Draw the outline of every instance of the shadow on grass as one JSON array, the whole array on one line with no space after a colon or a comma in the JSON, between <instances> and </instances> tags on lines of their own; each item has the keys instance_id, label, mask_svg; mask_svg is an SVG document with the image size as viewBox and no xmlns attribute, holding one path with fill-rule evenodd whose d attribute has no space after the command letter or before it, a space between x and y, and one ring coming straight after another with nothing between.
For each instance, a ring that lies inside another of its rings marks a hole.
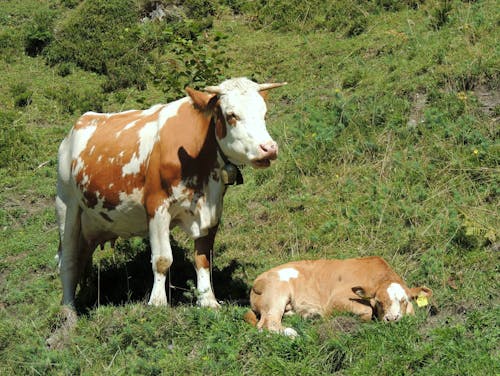
<instances>
[{"instance_id":1,"label":"shadow on grass","mask_svg":"<svg viewBox=\"0 0 500 376\"><path fill-rule=\"evenodd\" d=\"M137 252L126 261L109 265L98 270L97 265L93 265L91 274L87 281L88 287L78 291L76 302L79 314L86 314L89 310L101 305L117 305L140 302L147 305L153 284L153 276L150 259L151 255L149 247ZM184 249L171 239L171 243L173 254L173 264L170 270L170 283L172 287L168 289L168 276L166 286L167 297L170 305L175 306L183 304L196 304L196 294L194 290L196 283L196 273L193 263L190 258L193 249ZM249 285L233 274L243 265L234 259L229 265L221 270L214 268L212 272L215 295L219 301L241 305L249 305Z\"/></svg>"}]
</instances>

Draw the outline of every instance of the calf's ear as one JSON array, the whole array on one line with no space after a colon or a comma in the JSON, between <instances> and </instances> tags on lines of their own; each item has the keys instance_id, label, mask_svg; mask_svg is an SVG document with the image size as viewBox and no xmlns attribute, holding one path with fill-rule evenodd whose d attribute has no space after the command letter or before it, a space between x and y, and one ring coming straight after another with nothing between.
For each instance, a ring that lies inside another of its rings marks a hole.
<instances>
[{"instance_id":1,"label":"calf's ear","mask_svg":"<svg viewBox=\"0 0 500 376\"><path fill-rule=\"evenodd\" d=\"M367 300L373 299L374 295L367 292L364 288L360 286L356 286L351 289L353 292L361 298Z\"/></svg>"},{"instance_id":2,"label":"calf's ear","mask_svg":"<svg viewBox=\"0 0 500 376\"><path fill-rule=\"evenodd\" d=\"M410 294L411 299L414 299L420 296L427 297L431 297L433 293L431 289L425 286L418 286L420 287L416 287L410 288Z\"/></svg>"}]
</instances>

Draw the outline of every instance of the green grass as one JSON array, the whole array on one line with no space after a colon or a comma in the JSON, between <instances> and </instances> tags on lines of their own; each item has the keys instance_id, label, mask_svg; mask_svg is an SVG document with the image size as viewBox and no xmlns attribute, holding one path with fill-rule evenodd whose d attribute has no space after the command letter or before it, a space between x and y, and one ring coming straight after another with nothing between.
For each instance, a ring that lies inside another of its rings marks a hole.
<instances>
[{"instance_id":1,"label":"green grass","mask_svg":"<svg viewBox=\"0 0 500 376\"><path fill-rule=\"evenodd\" d=\"M174 57L168 46L149 49L143 90L133 82L110 92L110 75L85 70L75 62L48 64L58 25L68 24L79 1L6 1L0 12L0 374L214 374L471 375L500 373L498 354L499 326L498 274L500 165L498 91L499 87L498 12L495 1L359 2L359 7L341 8L354 17L333 27L330 21L344 17L334 7L322 8L322 2L304 2L300 6L312 5L306 18L299 8L290 7L277 22L270 10L284 1L267 1L258 9L252 1L219 1L204 6L216 10L212 27L195 23L178 24L179 33L197 33L203 25L206 35ZM101 285L99 305L95 287L89 298L97 304L86 308L67 347L54 352L45 348L45 340L59 321L60 283L54 259L58 239L54 209L57 146L78 116L89 109L107 111L143 108L181 95L184 83L203 87L206 77L231 77L244 75L262 81L289 81L289 85L270 93L268 128L280 146L280 157L269 170L243 169L246 184L229 188L215 250L215 293L227 303L217 312L193 306L192 242L179 230L173 231L175 256L172 274L174 306L162 310L145 305L152 280L147 244L137 239L119 242L115 250L95 251L93 283ZM295 340L256 331L242 320L249 287L258 273L289 260L363 256L381 254L410 285L424 284L434 289L433 310L419 309L416 316L392 325L359 322L356 318L344 315L309 321L296 317L285 319L302 334ZM161 27L154 27L119 46L136 52L139 45L154 38ZM169 73L162 61L175 58L183 69ZM29 52L37 40L42 51ZM130 65L114 68L123 73ZM209 76L194 72L201 67ZM214 52L219 57L206 62ZM192 55L202 60L193 64Z\"/></svg>"}]
</instances>

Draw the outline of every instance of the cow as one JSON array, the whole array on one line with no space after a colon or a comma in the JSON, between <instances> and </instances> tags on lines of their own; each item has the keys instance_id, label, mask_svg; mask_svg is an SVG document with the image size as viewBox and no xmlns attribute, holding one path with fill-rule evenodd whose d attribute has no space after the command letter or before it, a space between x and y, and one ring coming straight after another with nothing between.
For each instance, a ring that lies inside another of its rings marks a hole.
<instances>
[{"instance_id":1,"label":"cow","mask_svg":"<svg viewBox=\"0 0 500 376\"><path fill-rule=\"evenodd\" d=\"M201 91L186 87L187 96L171 103L156 105L146 110L133 110L115 113L88 112L81 116L60 145L58 153L58 171L56 208L60 238L58 254L63 294L62 305L74 309L76 287L85 268L90 264L96 247L119 237L128 238L133 236L150 237L153 285L148 304L155 306L165 306L167 302L165 287L166 275L173 261L169 235L171 227L179 226L194 240L195 264L197 274L198 306L215 308L219 306L212 290L210 276L210 256L221 215L226 186L234 181L226 171L239 172L236 166L248 165L258 168L267 168L278 155L278 146L266 129L266 104L264 99L268 90L285 85L287 83L271 83L259 84L243 77L226 80L217 86L210 86Z\"/></svg>"},{"instance_id":2,"label":"cow","mask_svg":"<svg viewBox=\"0 0 500 376\"><path fill-rule=\"evenodd\" d=\"M292 337L297 337L296 329L282 326L282 315L296 313L306 318L316 316L326 316L335 311L347 311L359 316L363 320L370 320L374 317L384 321L396 321L406 314L415 314L411 301L419 297L426 299L432 295L432 290L424 286L420 287L408 288L402 278L396 274L383 258L375 256L347 259L342 260L332 259L311 260L291 262L273 268L261 274L256 278L250 293L251 309L244 316L245 320L259 329L265 329Z\"/></svg>"}]
</instances>

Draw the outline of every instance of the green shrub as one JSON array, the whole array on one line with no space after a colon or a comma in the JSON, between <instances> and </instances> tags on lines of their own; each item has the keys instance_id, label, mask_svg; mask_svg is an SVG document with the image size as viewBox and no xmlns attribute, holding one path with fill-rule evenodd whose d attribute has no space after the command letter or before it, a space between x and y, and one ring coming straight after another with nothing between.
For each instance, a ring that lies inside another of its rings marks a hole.
<instances>
[{"instance_id":1,"label":"green shrub","mask_svg":"<svg viewBox=\"0 0 500 376\"><path fill-rule=\"evenodd\" d=\"M46 9L43 9L34 15L32 21L27 24L24 44L24 48L27 55L32 56L39 55L43 50L43 49L49 45L53 38L53 32L52 32L55 16L54 12Z\"/></svg>"},{"instance_id":2,"label":"green shrub","mask_svg":"<svg viewBox=\"0 0 500 376\"><path fill-rule=\"evenodd\" d=\"M32 102L32 98L33 92L29 89L27 84L23 82L12 85L10 91L13 97L14 103L16 107L24 107L28 105Z\"/></svg>"},{"instance_id":3,"label":"green shrub","mask_svg":"<svg viewBox=\"0 0 500 376\"><path fill-rule=\"evenodd\" d=\"M111 72L111 76L117 76L117 66L130 66L130 69L118 73L124 75L119 79L114 78L116 87L133 84L142 84L140 74L143 70L139 50L137 52L138 34L130 31L134 26L137 19L138 10L135 1L131 0L122 1L118 0L105 1L101 0L89 0L82 3L70 13L57 28L54 41L49 47L46 55L48 60L51 64L73 62L83 69L102 74L107 74Z\"/></svg>"},{"instance_id":4,"label":"green shrub","mask_svg":"<svg viewBox=\"0 0 500 376\"><path fill-rule=\"evenodd\" d=\"M220 61L211 58L206 47L206 41L196 42L202 32L211 26L215 9L212 2L200 0L191 0L186 2L166 1L149 1L137 2L133 0L121 1L87 0L74 9L58 26L54 41L46 52L47 60L52 64L67 64L71 62L86 70L105 75L107 79L102 88L107 92L133 86L144 90L150 79L167 87L175 87L196 81L200 82L218 76L216 67L211 63ZM166 9L164 19L149 19L150 12L160 5Z\"/></svg>"}]
</instances>

